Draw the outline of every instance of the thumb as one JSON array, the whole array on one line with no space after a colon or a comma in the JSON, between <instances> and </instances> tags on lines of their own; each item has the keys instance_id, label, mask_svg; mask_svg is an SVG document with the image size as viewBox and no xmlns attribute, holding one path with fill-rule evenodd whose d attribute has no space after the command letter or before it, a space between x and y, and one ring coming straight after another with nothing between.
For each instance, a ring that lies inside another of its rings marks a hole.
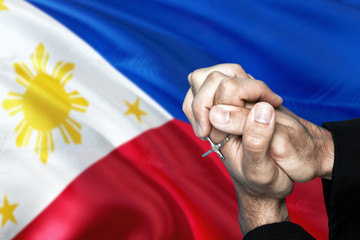
<instances>
[{"instance_id":1,"label":"thumb","mask_svg":"<svg viewBox=\"0 0 360 240\"><path fill-rule=\"evenodd\" d=\"M245 173L252 181L263 183L270 183L274 173L274 162L270 159L269 150L270 144L275 128L275 112L273 107L269 104L264 102L261 102L256 104L251 110L246 120L244 127L242 140L243 148L243 165Z\"/></svg>"}]
</instances>

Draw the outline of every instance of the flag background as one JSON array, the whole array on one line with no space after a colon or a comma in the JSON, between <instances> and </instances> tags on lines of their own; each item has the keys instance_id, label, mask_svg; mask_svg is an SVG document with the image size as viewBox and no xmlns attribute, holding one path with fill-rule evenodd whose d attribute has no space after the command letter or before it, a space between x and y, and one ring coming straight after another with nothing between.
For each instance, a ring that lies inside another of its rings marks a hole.
<instances>
[{"instance_id":1,"label":"flag background","mask_svg":"<svg viewBox=\"0 0 360 240\"><path fill-rule=\"evenodd\" d=\"M314 0L310 4L300 0L213 1L122 1L98 0L56 1L34 0L28 1L63 24L88 43L112 65L164 107L175 119L160 127L149 131L114 149L111 153L94 164L76 179L38 216L17 237L56 236L60 238L119 237L137 238L146 236L150 239L169 238L186 238L207 239L238 238L241 234L237 222L235 197L230 180L217 158L201 159L200 155L208 146L196 139L180 108L188 86L186 75L198 68L226 62L240 63L248 73L265 82L284 99L284 105L299 115L315 123L359 117L360 90L359 78L360 28L359 10L357 1L346 1ZM290 216L293 221L300 224L318 239L327 239L327 225L320 180L304 184L297 184L293 193L288 200Z\"/></svg>"}]
</instances>

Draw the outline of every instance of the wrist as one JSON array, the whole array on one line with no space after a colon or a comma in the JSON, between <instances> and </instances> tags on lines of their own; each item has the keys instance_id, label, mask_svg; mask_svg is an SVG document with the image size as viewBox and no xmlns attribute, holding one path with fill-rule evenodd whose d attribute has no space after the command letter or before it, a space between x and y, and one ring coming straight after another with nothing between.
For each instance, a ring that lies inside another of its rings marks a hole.
<instances>
[{"instance_id":1,"label":"wrist","mask_svg":"<svg viewBox=\"0 0 360 240\"><path fill-rule=\"evenodd\" d=\"M332 173L334 162L334 145L333 138L331 132L324 128L320 128L320 132L321 132L320 136L316 139L316 151L318 152L318 156L317 161L319 164L317 173L317 177L319 177L330 180L332 179Z\"/></svg>"},{"instance_id":2,"label":"wrist","mask_svg":"<svg viewBox=\"0 0 360 240\"><path fill-rule=\"evenodd\" d=\"M241 199L238 194L239 216L239 222L243 235L256 228L268 224L280 222L289 221L289 217L286 205L286 200L284 199L255 198L251 196L241 193Z\"/></svg>"},{"instance_id":3,"label":"wrist","mask_svg":"<svg viewBox=\"0 0 360 240\"><path fill-rule=\"evenodd\" d=\"M288 221L288 211L287 211L285 199L281 200L277 200L270 203L268 199L262 203L260 202L264 200L256 200L256 209L252 208L251 206L243 205L241 209L239 204L239 221L241 229L243 235L256 228L265 225L275 223L286 221Z\"/></svg>"}]
</instances>

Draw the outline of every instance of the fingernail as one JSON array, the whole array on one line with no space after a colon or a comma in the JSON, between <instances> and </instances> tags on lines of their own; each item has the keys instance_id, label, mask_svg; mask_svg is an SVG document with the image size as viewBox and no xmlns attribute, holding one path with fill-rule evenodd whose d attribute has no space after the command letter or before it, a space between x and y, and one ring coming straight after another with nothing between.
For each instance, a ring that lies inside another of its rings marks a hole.
<instances>
[{"instance_id":1,"label":"fingernail","mask_svg":"<svg viewBox=\"0 0 360 240\"><path fill-rule=\"evenodd\" d=\"M219 107L216 107L214 113L214 120L216 123L223 124L227 124L229 121L229 112Z\"/></svg>"},{"instance_id":2,"label":"fingernail","mask_svg":"<svg viewBox=\"0 0 360 240\"><path fill-rule=\"evenodd\" d=\"M264 105L257 105L255 109L254 118L256 122L264 124L269 124L271 120L272 116L273 113L269 107L270 106Z\"/></svg>"},{"instance_id":3,"label":"fingernail","mask_svg":"<svg viewBox=\"0 0 360 240\"><path fill-rule=\"evenodd\" d=\"M196 120L198 131L197 130L198 136L201 136L202 134L202 130L200 125L198 121Z\"/></svg>"},{"instance_id":4,"label":"fingernail","mask_svg":"<svg viewBox=\"0 0 360 240\"><path fill-rule=\"evenodd\" d=\"M275 93L277 97L281 99L282 100L284 99L279 95Z\"/></svg>"}]
</instances>

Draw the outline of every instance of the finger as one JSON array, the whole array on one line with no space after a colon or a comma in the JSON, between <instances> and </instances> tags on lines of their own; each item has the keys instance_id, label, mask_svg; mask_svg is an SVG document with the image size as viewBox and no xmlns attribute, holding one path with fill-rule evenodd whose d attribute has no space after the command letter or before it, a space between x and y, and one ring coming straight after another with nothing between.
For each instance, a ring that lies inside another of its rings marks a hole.
<instances>
[{"instance_id":1,"label":"finger","mask_svg":"<svg viewBox=\"0 0 360 240\"><path fill-rule=\"evenodd\" d=\"M289 131L289 127L285 126L281 124L276 124L276 134L274 134L270 144L270 154L272 158L286 174L292 178L298 176L298 174L303 174L301 170L303 169L300 165L304 164L299 160L297 156L296 151L292 143L292 139L297 136L290 136Z\"/></svg>"},{"instance_id":2,"label":"finger","mask_svg":"<svg viewBox=\"0 0 360 240\"><path fill-rule=\"evenodd\" d=\"M244 107L238 107L227 105L217 105L213 106L210 110L209 117L210 122L213 127L225 133L229 134L238 135L242 135L246 119L251 109L256 104L250 104L246 103ZM281 110L276 110L275 115L276 123L282 126L279 127L284 127L288 128L295 129L299 127L299 123L297 119L295 119L291 116Z\"/></svg>"},{"instance_id":3,"label":"finger","mask_svg":"<svg viewBox=\"0 0 360 240\"><path fill-rule=\"evenodd\" d=\"M192 92L191 89L189 89L185 97L182 108L183 110L183 111L190 122L193 128L195 134L198 136L198 125L195 118L193 114L192 107L191 107L194 97Z\"/></svg>"},{"instance_id":4,"label":"finger","mask_svg":"<svg viewBox=\"0 0 360 240\"><path fill-rule=\"evenodd\" d=\"M256 80L255 79L252 75L251 75L248 73L247 76L248 74L248 78Z\"/></svg>"},{"instance_id":5,"label":"finger","mask_svg":"<svg viewBox=\"0 0 360 240\"><path fill-rule=\"evenodd\" d=\"M193 85L192 80L192 73L190 73L187 78L188 78L189 86L190 84L190 89L193 95L197 94L196 93L196 91Z\"/></svg>"},{"instance_id":6,"label":"finger","mask_svg":"<svg viewBox=\"0 0 360 240\"><path fill-rule=\"evenodd\" d=\"M244 106L244 102L257 102L261 101L270 103L273 107L277 107L281 105L283 101L281 97L273 92L264 82L257 80L251 79L229 78L225 78L219 85L216 91L215 96L215 100L214 104L221 104L237 106Z\"/></svg>"},{"instance_id":7,"label":"finger","mask_svg":"<svg viewBox=\"0 0 360 240\"><path fill-rule=\"evenodd\" d=\"M182 107L183 111L190 122L193 128L194 132L197 136L199 136L198 131L199 133L199 125L195 118L191 107L194 97L192 92L191 89L189 89L185 97ZM212 134L210 136L212 140L213 138L215 142L218 141L220 141L224 136L224 134L221 134L220 131L214 130L212 130ZM205 138L202 138L202 140L205 140Z\"/></svg>"},{"instance_id":8,"label":"finger","mask_svg":"<svg viewBox=\"0 0 360 240\"><path fill-rule=\"evenodd\" d=\"M194 97L191 91L191 89L188 90L183 102L182 109L185 114L188 117L189 121L191 117L193 117L192 113L191 104L193 100Z\"/></svg>"},{"instance_id":9,"label":"finger","mask_svg":"<svg viewBox=\"0 0 360 240\"><path fill-rule=\"evenodd\" d=\"M216 89L217 89L219 84L224 78L228 78L229 77L219 72L211 72L208 76L201 87L198 90L198 91L194 97L192 104L192 109L195 120L198 124L198 137L205 137L209 136L211 129L211 125L209 119L209 112L211 107L213 106Z\"/></svg>"},{"instance_id":10,"label":"finger","mask_svg":"<svg viewBox=\"0 0 360 240\"><path fill-rule=\"evenodd\" d=\"M250 111L250 109L242 107L237 107L226 105L214 105L210 110L209 118L211 123L213 127L219 130L228 134L238 135L242 135L246 119Z\"/></svg>"},{"instance_id":11,"label":"finger","mask_svg":"<svg viewBox=\"0 0 360 240\"><path fill-rule=\"evenodd\" d=\"M276 131L271 142L270 153L272 158L281 169L292 179L298 182L302 182L307 181L316 177L315 169L307 164L308 159L304 159L302 153L306 153L309 149L308 142L306 138L302 138L307 135L307 130L302 127L301 128L301 124L297 124L297 128L294 124L291 128L287 125L277 124L276 127Z\"/></svg>"},{"instance_id":12,"label":"finger","mask_svg":"<svg viewBox=\"0 0 360 240\"><path fill-rule=\"evenodd\" d=\"M213 72L220 72L230 77L239 78L249 78L249 77L241 66L237 64L221 64L210 67L198 69L188 75L188 79L189 83L193 90L194 95L201 86L209 74Z\"/></svg>"},{"instance_id":13,"label":"finger","mask_svg":"<svg viewBox=\"0 0 360 240\"><path fill-rule=\"evenodd\" d=\"M242 137L243 157L242 167L245 175L250 181L259 185L260 186L270 185L274 179L277 169L276 165L272 160L269 154L270 143L275 129L275 112L273 107L269 104L264 102L261 102L256 104L251 110L245 123Z\"/></svg>"},{"instance_id":14,"label":"finger","mask_svg":"<svg viewBox=\"0 0 360 240\"><path fill-rule=\"evenodd\" d=\"M212 128L211 132L209 136L209 137L215 145L216 144L217 144L221 142L226 138L228 134L221 131L215 128ZM220 149L224 150L223 148Z\"/></svg>"}]
</instances>

